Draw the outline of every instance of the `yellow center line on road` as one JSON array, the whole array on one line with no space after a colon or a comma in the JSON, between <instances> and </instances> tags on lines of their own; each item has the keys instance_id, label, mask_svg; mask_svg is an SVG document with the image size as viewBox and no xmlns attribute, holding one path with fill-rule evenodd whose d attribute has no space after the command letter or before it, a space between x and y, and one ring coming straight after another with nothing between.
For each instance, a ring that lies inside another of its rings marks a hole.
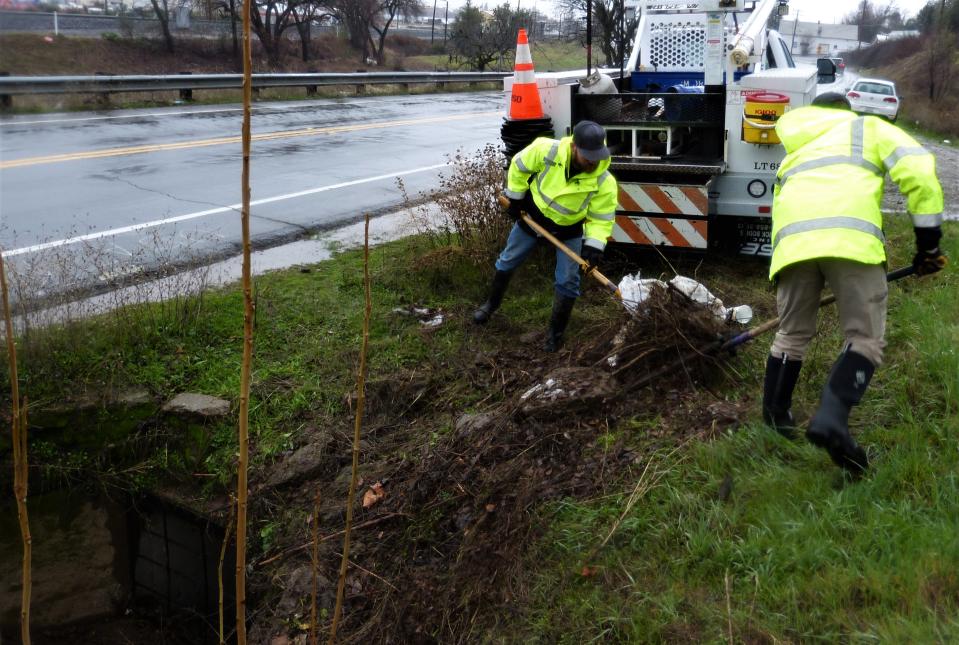
<instances>
[{"instance_id":1,"label":"yellow center line on road","mask_svg":"<svg viewBox=\"0 0 959 645\"><path fill-rule=\"evenodd\" d=\"M241 136L225 137L165 144L158 144L87 151L0 161L0 170L36 165L81 160L195 148L228 144L237 144L241 142ZM257 142L307 136L326 135L349 132L447 122L503 114L500 110L459 114L439 117L430 117L363 124L312 128L257 134L252 136L252 141Z\"/></svg>"}]
</instances>

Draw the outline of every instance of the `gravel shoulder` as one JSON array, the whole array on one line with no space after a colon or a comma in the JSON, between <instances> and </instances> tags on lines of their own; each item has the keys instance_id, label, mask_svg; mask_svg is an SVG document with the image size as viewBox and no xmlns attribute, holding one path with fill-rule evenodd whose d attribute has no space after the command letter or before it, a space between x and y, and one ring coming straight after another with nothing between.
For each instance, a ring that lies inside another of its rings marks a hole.
<instances>
[{"instance_id":1,"label":"gravel shoulder","mask_svg":"<svg viewBox=\"0 0 959 645\"><path fill-rule=\"evenodd\" d=\"M937 161L937 174L944 193L944 213L946 220L959 221L959 148L932 140L927 137L917 137L924 146L936 155ZM884 212L905 213L907 209L905 197L900 193L895 183L887 180L885 190L883 208Z\"/></svg>"}]
</instances>

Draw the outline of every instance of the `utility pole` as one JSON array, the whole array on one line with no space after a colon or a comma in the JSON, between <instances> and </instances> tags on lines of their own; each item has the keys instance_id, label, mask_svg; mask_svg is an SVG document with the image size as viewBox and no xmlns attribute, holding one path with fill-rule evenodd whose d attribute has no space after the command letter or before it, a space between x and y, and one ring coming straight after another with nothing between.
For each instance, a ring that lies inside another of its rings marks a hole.
<instances>
[{"instance_id":1,"label":"utility pole","mask_svg":"<svg viewBox=\"0 0 959 645\"><path fill-rule=\"evenodd\" d=\"M444 45L447 39L448 19L448 12L449 4L450 3L446 2L446 8L444 22Z\"/></svg>"},{"instance_id":2,"label":"utility pole","mask_svg":"<svg viewBox=\"0 0 959 645\"><path fill-rule=\"evenodd\" d=\"M592 0L587 0L586 31L587 70L587 76L591 75L592 56L591 52L592 38Z\"/></svg>"},{"instance_id":3,"label":"utility pole","mask_svg":"<svg viewBox=\"0 0 959 645\"><path fill-rule=\"evenodd\" d=\"M434 40L435 21L436 17L436 6L437 0L434 0L432 16L431 25L431 45L433 44Z\"/></svg>"}]
</instances>

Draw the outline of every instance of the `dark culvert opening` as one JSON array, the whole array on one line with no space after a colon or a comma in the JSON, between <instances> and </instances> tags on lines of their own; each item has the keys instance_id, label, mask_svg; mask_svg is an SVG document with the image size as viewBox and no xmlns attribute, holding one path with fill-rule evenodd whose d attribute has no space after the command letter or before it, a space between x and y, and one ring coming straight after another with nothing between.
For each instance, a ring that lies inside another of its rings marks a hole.
<instances>
[{"instance_id":1,"label":"dark culvert opening","mask_svg":"<svg viewBox=\"0 0 959 645\"><path fill-rule=\"evenodd\" d=\"M93 645L121 643L166 643L203 644L219 642L219 596L218 573L224 528L204 517L153 496L110 495L67 489L30 496L28 502L33 548L31 620L33 643L42 644L82 643ZM22 548L15 505L5 502L0 513L0 643L19 643ZM235 621L235 560L232 542L228 547L223 560L224 628L229 643Z\"/></svg>"}]
</instances>

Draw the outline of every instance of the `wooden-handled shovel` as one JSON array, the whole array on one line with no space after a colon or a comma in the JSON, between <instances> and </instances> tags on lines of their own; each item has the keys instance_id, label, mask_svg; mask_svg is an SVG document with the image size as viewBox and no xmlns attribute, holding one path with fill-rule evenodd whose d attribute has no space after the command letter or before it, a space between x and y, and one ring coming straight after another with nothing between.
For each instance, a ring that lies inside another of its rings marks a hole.
<instances>
[{"instance_id":1,"label":"wooden-handled shovel","mask_svg":"<svg viewBox=\"0 0 959 645\"><path fill-rule=\"evenodd\" d=\"M622 301L622 295L617 284L612 282L595 267L590 265L581 257L531 218L524 210L520 216L527 225L550 242L557 248L578 264L585 273L599 282L617 299ZM504 209L509 207L510 203L509 199L503 195L499 195L498 200L500 204Z\"/></svg>"}]
</instances>

